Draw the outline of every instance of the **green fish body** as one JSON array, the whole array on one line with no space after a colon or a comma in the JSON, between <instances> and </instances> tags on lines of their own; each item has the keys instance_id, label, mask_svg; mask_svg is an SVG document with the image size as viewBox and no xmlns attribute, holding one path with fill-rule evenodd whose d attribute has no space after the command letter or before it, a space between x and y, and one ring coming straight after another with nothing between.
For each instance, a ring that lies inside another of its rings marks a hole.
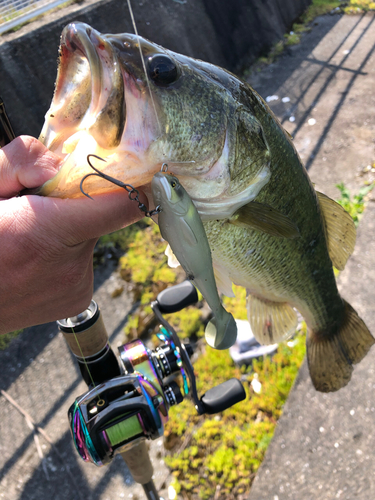
<instances>
[{"instance_id":1,"label":"green fish body","mask_svg":"<svg viewBox=\"0 0 375 500\"><path fill-rule=\"evenodd\" d=\"M150 182L165 162L178 178L200 215L211 250L216 282L220 291L232 295L232 282L247 288L248 318L256 338L262 343L274 343L293 335L297 321L295 309L300 311L308 325L307 354L312 383L319 391L335 391L348 383L355 364L363 358L374 343L373 337L355 311L339 295L331 265L342 270L355 245L355 228L349 215L335 202L315 191L290 138L261 97L246 83L221 68L172 52L135 35L103 35L84 23L72 23L64 29L61 40L59 66L54 97L40 137L44 144L64 160L60 172L35 192L44 196L73 197L82 196L79 186L84 175L92 172L86 161L87 154L95 154L104 159L103 172L142 189L148 194L151 207L154 203ZM119 188L96 176L85 179L85 191L93 195Z\"/></svg>"}]
</instances>

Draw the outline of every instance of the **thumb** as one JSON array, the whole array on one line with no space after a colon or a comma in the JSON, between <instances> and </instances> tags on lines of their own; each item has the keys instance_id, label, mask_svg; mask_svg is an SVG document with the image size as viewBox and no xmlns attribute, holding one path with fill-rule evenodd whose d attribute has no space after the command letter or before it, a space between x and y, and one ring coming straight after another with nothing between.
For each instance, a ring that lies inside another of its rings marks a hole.
<instances>
[{"instance_id":1,"label":"thumb","mask_svg":"<svg viewBox=\"0 0 375 500\"><path fill-rule=\"evenodd\" d=\"M39 186L56 174L59 169L62 160L46 148L43 144L33 137L25 136L20 136L15 139L9 144L0 149L0 197L9 198L15 195L24 188L30 188Z\"/></svg>"},{"instance_id":2,"label":"thumb","mask_svg":"<svg viewBox=\"0 0 375 500\"><path fill-rule=\"evenodd\" d=\"M144 217L144 213L140 210L137 202L130 200L128 194L124 189L120 191L112 191L108 194L95 196L91 199L87 198L63 199L34 196L30 195L22 197L25 203L29 204L28 214L33 214L34 224L38 232L42 229L46 235L54 236L68 246L73 246L88 240L94 239L132 224ZM147 199L144 194L140 193L140 201L147 204ZM29 223L32 223L29 216Z\"/></svg>"}]
</instances>

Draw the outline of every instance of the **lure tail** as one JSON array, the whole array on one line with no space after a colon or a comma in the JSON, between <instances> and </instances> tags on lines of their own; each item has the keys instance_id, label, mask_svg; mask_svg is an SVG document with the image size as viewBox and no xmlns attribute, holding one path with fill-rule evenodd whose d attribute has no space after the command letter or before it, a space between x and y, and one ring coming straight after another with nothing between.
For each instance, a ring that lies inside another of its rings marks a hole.
<instances>
[{"instance_id":1,"label":"lure tail","mask_svg":"<svg viewBox=\"0 0 375 500\"><path fill-rule=\"evenodd\" d=\"M237 337L237 326L232 314L228 313L224 308L223 313L220 318L216 318L216 316L207 324L205 332L205 337L208 344L212 347L216 349L221 350L227 349L232 346L235 342Z\"/></svg>"},{"instance_id":2,"label":"lure tail","mask_svg":"<svg viewBox=\"0 0 375 500\"><path fill-rule=\"evenodd\" d=\"M333 332L328 331L322 332L317 332L309 331L307 337L307 356L310 373L314 387L319 391L324 392L329 392L336 391L345 386L350 380L353 370L353 364L359 363L366 355L375 341L373 337L363 321L352 307L344 300L345 310L344 319L340 327Z\"/></svg>"}]
</instances>

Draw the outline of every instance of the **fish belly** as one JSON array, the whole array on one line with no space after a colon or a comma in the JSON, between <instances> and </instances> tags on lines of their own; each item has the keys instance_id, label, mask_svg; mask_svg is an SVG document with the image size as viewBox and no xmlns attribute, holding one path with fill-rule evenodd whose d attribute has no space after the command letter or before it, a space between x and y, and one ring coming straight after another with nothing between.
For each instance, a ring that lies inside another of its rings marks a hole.
<instances>
[{"instance_id":1,"label":"fish belly","mask_svg":"<svg viewBox=\"0 0 375 500\"><path fill-rule=\"evenodd\" d=\"M314 239L314 247L305 242L303 238L297 239L278 238L258 231L236 227L227 221L209 221L204 223L205 229L211 248L213 260L228 276L234 284L245 287L250 294L267 301L286 303L299 310L312 330L320 329L324 327L341 313L343 308L341 299L338 293L330 259L327 250L323 233Z\"/></svg>"}]
</instances>

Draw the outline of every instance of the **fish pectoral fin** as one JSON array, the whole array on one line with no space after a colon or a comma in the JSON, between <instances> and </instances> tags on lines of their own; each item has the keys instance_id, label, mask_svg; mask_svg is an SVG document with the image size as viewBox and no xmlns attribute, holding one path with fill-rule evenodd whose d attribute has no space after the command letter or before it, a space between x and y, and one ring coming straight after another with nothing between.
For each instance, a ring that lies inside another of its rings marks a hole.
<instances>
[{"instance_id":1,"label":"fish pectoral fin","mask_svg":"<svg viewBox=\"0 0 375 500\"><path fill-rule=\"evenodd\" d=\"M166 252L164 252L168 259L168 265L172 268L176 268L181 265L180 264L177 258L173 252L169 243L165 251Z\"/></svg>"},{"instance_id":2,"label":"fish pectoral fin","mask_svg":"<svg viewBox=\"0 0 375 500\"><path fill-rule=\"evenodd\" d=\"M271 235L290 239L299 237L300 235L298 228L289 218L271 207L270 206L253 201L245 205L235 212L235 213L229 222L237 226L260 231Z\"/></svg>"},{"instance_id":3,"label":"fish pectoral fin","mask_svg":"<svg viewBox=\"0 0 375 500\"><path fill-rule=\"evenodd\" d=\"M375 341L373 337L363 321L352 307L348 303L344 301L345 307L345 313L343 322L338 330L335 324L333 331L322 331L316 332L309 330L306 338L307 356L310 374L315 389L322 392L329 392L336 391L345 386L349 382L353 369L352 365L360 362L368 352Z\"/></svg>"},{"instance_id":4,"label":"fish pectoral fin","mask_svg":"<svg viewBox=\"0 0 375 500\"><path fill-rule=\"evenodd\" d=\"M258 342L264 345L277 343L290 337L295 333L298 321L296 312L287 302L279 302L269 301L250 294L247 297L247 309L248 319L253 333Z\"/></svg>"},{"instance_id":5,"label":"fish pectoral fin","mask_svg":"<svg viewBox=\"0 0 375 500\"><path fill-rule=\"evenodd\" d=\"M329 255L334 266L339 270L343 270L349 257L353 252L356 239L356 230L353 219L347 211L339 204L322 193L316 191L322 213L324 218Z\"/></svg>"}]
</instances>

